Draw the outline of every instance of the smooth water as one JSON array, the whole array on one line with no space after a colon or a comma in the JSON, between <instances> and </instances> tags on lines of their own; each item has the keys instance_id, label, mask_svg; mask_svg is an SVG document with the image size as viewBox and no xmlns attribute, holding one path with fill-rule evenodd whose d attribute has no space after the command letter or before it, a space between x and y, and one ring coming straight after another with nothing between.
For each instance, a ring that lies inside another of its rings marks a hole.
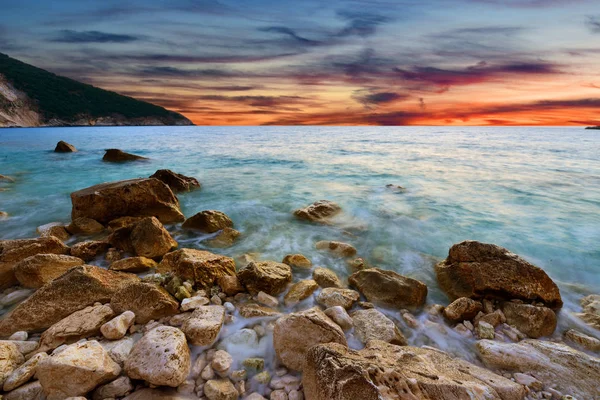
<instances>
[{"instance_id":1,"label":"smooth water","mask_svg":"<svg viewBox=\"0 0 600 400\"><path fill-rule=\"evenodd\" d=\"M90 127L82 128L0 129L0 174L16 177L16 184L0 183L0 208L12 217L0 221L0 239L34 237L36 226L55 221L70 221L70 192L102 182L147 176L164 167L200 179L202 190L178 195L186 217L204 209L216 209L228 213L243 236L233 247L215 251L236 257L246 253L258 253L261 259L281 260L288 253L303 253L317 265L329 266L345 277L349 272L345 262L316 251L314 245L317 240L337 240L352 243L369 263L426 281L430 289L429 302L448 302L438 290L433 272L434 262L445 257L450 246L467 238L502 245L545 269L558 282L568 307L577 310L576 301L585 293L600 292L600 133L578 128L310 127ZM344 208L343 226L321 226L295 221L291 211L320 199L334 200ZM103 149L114 147L148 157L152 160L118 165L102 162ZM181 246L203 248L202 238L170 226ZM80 149L78 153L60 155L52 151L58 140L66 140ZM405 193L387 189L386 183L406 187Z\"/></svg>"}]
</instances>

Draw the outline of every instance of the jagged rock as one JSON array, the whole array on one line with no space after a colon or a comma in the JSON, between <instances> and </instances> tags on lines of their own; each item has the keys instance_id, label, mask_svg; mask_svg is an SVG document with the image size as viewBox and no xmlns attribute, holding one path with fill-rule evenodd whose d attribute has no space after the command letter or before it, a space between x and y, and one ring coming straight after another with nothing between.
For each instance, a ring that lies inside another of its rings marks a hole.
<instances>
[{"instance_id":1,"label":"jagged rock","mask_svg":"<svg viewBox=\"0 0 600 400\"><path fill-rule=\"evenodd\" d=\"M71 235L61 223L55 222L39 226L36 230L40 237L48 237L53 236L59 239L64 242L69 239Z\"/></svg>"},{"instance_id":2,"label":"jagged rock","mask_svg":"<svg viewBox=\"0 0 600 400\"><path fill-rule=\"evenodd\" d=\"M227 379L222 379L218 380L208 380L204 386L204 392L206 396L209 400L235 400L239 398L239 393L231 382Z\"/></svg>"},{"instance_id":3,"label":"jagged rock","mask_svg":"<svg viewBox=\"0 0 600 400\"><path fill-rule=\"evenodd\" d=\"M222 230L214 237L205 241L205 245L216 248L224 248L232 246L241 234L240 232L232 228L227 227Z\"/></svg>"},{"instance_id":4,"label":"jagged rock","mask_svg":"<svg viewBox=\"0 0 600 400\"><path fill-rule=\"evenodd\" d=\"M84 338L98 335L100 331L101 326L108 321L114 316L113 310L107 305L94 305L77 311L61 320L53 325L42 334L38 351L42 352L47 352L54 349L63 344L69 344Z\"/></svg>"},{"instance_id":5,"label":"jagged rock","mask_svg":"<svg viewBox=\"0 0 600 400\"><path fill-rule=\"evenodd\" d=\"M3 396L3 400L46 400L46 396L44 395L42 387L39 381L34 381L24 385L7 393Z\"/></svg>"},{"instance_id":6,"label":"jagged rock","mask_svg":"<svg viewBox=\"0 0 600 400\"><path fill-rule=\"evenodd\" d=\"M157 218L153 217L148 217L141 220L135 224L131 232L130 239L134 250L137 255L149 258L155 258L164 256L165 254L178 246L177 242L173 239L167 230L163 226Z\"/></svg>"},{"instance_id":7,"label":"jagged rock","mask_svg":"<svg viewBox=\"0 0 600 400\"><path fill-rule=\"evenodd\" d=\"M130 378L144 380L152 385L177 387L186 380L191 368L190 351L183 332L174 327L160 326L145 334L134 346L129 356L125 362L125 371Z\"/></svg>"},{"instance_id":8,"label":"jagged rock","mask_svg":"<svg viewBox=\"0 0 600 400\"><path fill-rule=\"evenodd\" d=\"M136 273L145 272L153 268L156 268L158 264L153 260L149 258L143 257L130 257L122 259L110 263L109 270L124 272Z\"/></svg>"},{"instance_id":9,"label":"jagged rock","mask_svg":"<svg viewBox=\"0 0 600 400\"><path fill-rule=\"evenodd\" d=\"M45 353L37 353L28 360L23 363L10 374L4 382L3 390L7 392L11 391L23 385L29 381L35 374L38 363L49 356Z\"/></svg>"},{"instance_id":10,"label":"jagged rock","mask_svg":"<svg viewBox=\"0 0 600 400\"><path fill-rule=\"evenodd\" d=\"M39 289L0 321L0 336L7 336L18 331L25 331L30 332L45 329L69 315L97 302L103 303L108 302L114 293L124 286L139 279L135 275L110 271L98 267L83 265L85 266L74 267L65 274Z\"/></svg>"},{"instance_id":11,"label":"jagged rock","mask_svg":"<svg viewBox=\"0 0 600 400\"><path fill-rule=\"evenodd\" d=\"M276 321L273 334L273 343L277 356L286 367L296 370L302 371L306 352L311 347L316 344L335 342L346 346L347 344L345 336L341 328L327 317L319 308L315 307L308 310L289 314L284 316Z\"/></svg>"},{"instance_id":12,"label":"jagged rock","mask_svg":"<svg viewBox=\"0 0 600 400\"><path fill-rule=\"evenodd\" d=\"M528 339L517 343L505 343L489 340L482 340L477 343L477 347L480 357L488 367L514 372L527 373L543 383L547 387L551 387L563 393L567 393L577 398L586 399L591 399L597 396L600 379L600 359L589 355L563 344L551 342Z\"/></svg>"},{"instance_id":13,"label":"jagged rock","mask_svg":"<svg viewBox=\"0 0 600 400\"><path fill-rule=\"evenodd\" d=\"M338 276L334 272L327 268L317 267L313 272L312 276L319 286L323 288L328 288L332 287L337 288L341 288L342 284Z\"/></svg>"},{"instance_id":14,"label":"jagged rock","mask_svg":"<svg viewBox=\"0 0 600 400\"><path fill-rule=\"evenodd\" d=\"M133 391L134 387L130 379L125 376L121 376L113 381L97 388L94 392L92 398L94 400L99 400L119 398L125 396L132 391Z\"/></svg>"},{"instance_id":15,"label":"jagged rock","mask_svg":"<svg viewBox=\"0 0 600 400\"><path fill-rule=\"evenodd\" d=\"M29 288L39 288L64 274L65 272L74 267L85 264L83 260L76 257L60 254L38 254L29 257L16 264L14 268L14 272L17 279L22 286Z\"/></svg>"},{"instance_id":16,"label":"jagged rock","mask_svg":"<svg viewBox=\"0 0 600 400\"><path fill-rule=\"evenodd\" d=\"M143 282L132 282L131 284L123 286L120 290L116 291L111 298L110 303L113 310L117 313L122 313L126 311L132 311L135 315L135 321L139 324L145 324L151 320L155 320L178 313L179 303L162 287L151 283Z\"/></svg>"},{"instance_id":17,"label":"jagged rock","mask_svg":"<svg viewBox=\"0 0 600 400\"><path fill-rule=\"evenodd\" d=\"M236 275L223 275L217 279L217 284L226 295L230 296L234 296L237 294L245 291L245 289L238 279Z\"/></svg>"},{"instance_id":18,"label":"jagged rock","mask_svg":"<svg viewBox=\"0 0 600 400\"><path fill-rule=\"evenodd\" d=\"M475 328L475 332L476 332L478 338L483 339L494 339L495 337L495 331L494 326L487 322L483 321L479 321Z\"/></svg>"},{"instance_id":19,"label":"jagged rock","mask_svg":"<svg viewBox=\"0 0 600 400\"><path fill-rule=\"evenodd\" d=\"M327 250L334 255L340 257L351 257L355 256L357 252L355 248L351 245L346 243L334 241L320 241L315 244L315 247L319 250Z\"/></svg>"},{"instance_id":20,"label":"jagged rock","mask_svg":"<svg viewBox=\"0 0 600 400\"><path fill-rule=\"evenodd\" d=\"M286 264L293 268L304 269L310 269L312 266L312 262L302 254L288 254L283 259L282 263Z\"/></svg>"},{"instance_id":21,"label":"jagged rock","mask_svg":"<svg viewBox=\"0 0 600 400\"><path fill-rule=\"evenodd\" d=\"M319 294L316 299L318 303L322 305L327 308L338 306L340 306L346 309L350 309L355 302L359 300L360 294L354 290L331 287L329 288L324 288Z\"/></svg>"},{"instance_id":22,"label":"jagged rock","mask_svg":"<svg viewBox=\"0 0 600 400\"><path fill-rule=\"evenodd\" d=\"M72 220L71 224L68 225L67 230L72 234L79 234L90 235L102 232L105 230L104 226L97 221L93 219L85 217L80 217Z\"/></svg>"},{"instance_id":23,"label":"jagged rock","mask_svg":"<svg viewBox=\"0 0 600 400\"><path fill-rule=\"evenodd\" d=\"M539 307L527 304L521 304L510 302L504 302L501 308L506 318L506 323L513 326L523 333L532 338L538 338L544 336L550 336L556 328L557 324L556 314L550 309L546 307Z\"/></svg>"},{"instance_id":24,"label":"jagged rock","mask_svg":"<svg viewBox=\"0 0 600 400\"><path fill-rule=\"evenodd\" d=\"M107 224L107 228L111 231L115 231L121 228L131 227L141 220L146 217L140 216L135 217L133 216L123 216L125 217L120 217L112 220Z\"/></svg>"},{"instance_id":25,"label":"jagged rock","mask_svg":"<svg viewBox=\"0 0 600 400\"><path fill-rule=\"evenodd\" d=\"M464 241L451 247L447 259L435 266L438 283L450 298L468 297L476 299L485 298L493 298L503 300L519 299L530 302L535 301L542 302L550 308L560 308L563 304L558 287L542 269L533 265L504 248L491 244L487 244L474 241Z\"/></svg>"},{"instance_id":26,"label":"jagged rock","mask_svg":"<svg viewBox=\"0 0 600 400\"><path fill-rule=\"evenodd\" d=\"M181 301L181 307L180 307L182 311L188 311L193 310L202 306L204 306L210 303L210 301L207 297L201 296L193 296L195 297L186 298Z\"/></svg>"},{"instance_id":27,"label":"jagged rock","mask_svg":"<svg viewBox=\"0 0 600 400\"><path fill-rule=\"evenodd\" d=\"M15 344L9 341L0 341L0 388L4 384L6 380L24 361L23 356Z\"/></svg>"},{"instance_id":28,"label":"jagged rock","mask_svg":"<svg viewBox=\"0 0 600 400\"><path fill-rule=\"evenodd\" d=\"M374 309L368 309L366 310L358 310L349 315L352 319L356 338L364 344L371 340L379 340L394 344L403 345L407 344L406 339L395 323L378 310Z\"/></svg>"},{"instance_id":29,"label":"jagged rock","mask_svg":"<svg viewBox=\"0 0 600 400\"><path fill-rule=\"evenodd\" d=\"M134 322L135 318L135 314L131 311L128 310L115 317L101 326L100 330L104 337L110 340L118 340L124 337L128 330Z\"/></svg>"},{"instance_id":30,"label":"jagged rock","mask_svg":"<svg viewBox=\"0 0 600 400\"><path fill-rule=\"evenodd\" d=\"M252 295L262 291L270 295L277 295L283 292L291 281L292 276L291 269L288 265L271 261L264 261L262 262L251 262L247 265L239 270L237 275L239 280Z\"/></svg>"},{"instance_id":31,"label":"jagged rock","mask_svg":"<svg viewBox=\"0 0 600 400\"><path fill-rule=\"evenodd\" d=\"M184 217L180 210L179 201L167 185L156 179L133 179L100 184L72 193L71 198L73 206L72 211L72 219L83 217L91 218L105 224L120 217L133 216L156 216L162 223L183 222Z\"/></svg>"},{"instance_id":32,"label":"jagged rock","mask_svg":"<svg viewBox=\"0 0 600 400\"><path fill-rule=\"evenodd\" d=\"M481 302L464 297L462 297L457 299L446 307L444 309L443 314L449 321L454 322L460 322L466 320L472 320L477 314L483 310L483 306Z\"/></svg>"},{"instance_id":33,"label":"jagged rock","mask_svg":"<svg viewBox=\"0 0 600 400\"><path fill-rule=\"evenodd\" d=\"M110 243L103 241L85 241L76 244L72 246L71 251L71 255L80 258L85 261L92 261L97 257L107 252L110 247L111 247Z\"/></svg>"},{"instance_id":34,"label":"jagged rock","mask_svg":"<svg viewBox=\"0 0 600 400\"><path fill-rule=\"evenodd\" d=\"M335 343L323 344L311 347L307 355L302 381L306 398L312 400L344 400L423 399L450 400L461 399L522 400L526 394L523 386L460 359L454 359L444 352L431 348L422 348L392 345L381 341L370 341L362 351L356 351Z\"/></svg>"},{"instance_id":35,"label":"jagged rock","mask_svg":"<svg viewBox=\"0 0 600 400\"><path fill-rule=\"evenodd\" d=\"M64 153L77 152L77 149L72 145L62 140L57 143L54 152L60 153Z\"/></svg>"},{"instance_id":36,"label":"jagged rock","mask_svg":"<svg viewBox=\"0 0 600 400\"><path fill-rule=\"evenodd\" d=\"M587 350L595 352L600 352L600 339L588 335L573 329L569 329L565 334L565 339L569 340L574 343L582 347Z\"/></svg>"},{"instance_id":37,"label":"jagged rock","mask_svg":"<svg viewBox=\"0 0 600 400\"><path fill-rule=\"evenodd\" d=\"M171 272L182 279L187 280L193 280L199 287L208 288L212 287L221 277L235 275L235 263L232 258L205 251L190 249L182 249L166 254L156 269L158 273L166 273Z\"/></svg>"},{"instance_id":38,"label":"jagged rock","mask_svg":"<svg viewBox=\"0 0 600 400\"><path fill-rule=\"evenodd\" d=\"M580 318L586 323L592 327L596 329L600 330L600 295L590 295L581 299L580 303L583 309L583 312L576 315Z\"/></svg>"},{"instance_id":39,"label":"jagged rock","mask_svg":"<svg viewBox=\"0 0 600 400\"><path fill-rule=\"evenodd\" d=\"M377 305L399 309L416 309L422 307L425 302L428 290L425 284L417 280L403 276L393 271L378 269L380 268L370 268L352 274L349 278L350 285L357 288L367 299L370 302Z\"/></svg>"},{"instance_id":40,"label":"jagged rock","mask_svg":"<svg viewBox=\"0 0 600 400\"><path fill-rule=\"evenodd\" d=\"M145 160L148 158L121 151L120 149L106 149L105 155L103 157L103 161L112 162L121 162L141 160Z\"/></svg>"},{"instance_id":41,"label":"jagged rock","mask_svg":"<svg viewBox=\"0 0 600 400\"><path fill-rule=\"evenodd\" d=\"M341 212L341 207L335 203L331 201L325 200L320 200L304 208L294 211L294 214L297 218L313 222L327 222L329 218L330 218Z\"/></svg>"},{"instance_id":42,"label":"jagged rock","mask_svg":"<svg viewBox=\"0 0 600 400\"><path fill-rule=\"evenodd\" d=\"M208 346L212 345L216 340L223 325L225 317L225 307L218 305L210 305L208 306L202 306L195 309L190 318L185 321L182 326L182 330L192 345Z\"/></svg>"},{"instance_id":43,"label":"jagged rock","mask_svg":"<svg viewBox=\"0 0 600 400\"><path fill-rule=\"evenodd\" d=\"M206 210L198 213L184 221L182 227L186 229L194 229L209 233L213 233L226 228L233 228L233 222L226 214L220 211L212 210Z\"/></svg>"},{"instance_id":44,"label":"jagged rock","mask_svg":"<svg viewBox=\"0 0 600 400\"><path fill-rule=\"evenodd\" d=\"M323 312L345 331L351 329L353 326L353 321L344 308L340 306L334 306L327 309Z\"/></svg>"},{"instance_id":45,"label":"jagged rock","mask_svg":"<svg viewBox=\"0 0 600 400\"><path fill-rule=\"evenodd\" d=\"M501 324L506 322L506 317L500 308L493 312L485 315L478 314L474 320L474 323L477 324L480 322L485 322L491 325L495 328Z\"/></svg>"},{"instance_id":46,"label":"jagged rock","mask_svg":"<svg viewBox=\"0 0 600 400\"><path fill-rule=\"evenodd\" d=\"M201 186L197 179L180 174L167 169L158 170L149 178L155 178L167 184L174 193L183 192L188 192L195 189L199 189Z\"/></svg>"},{"instance_id":47,"label":"jagged rock","mask_svg":"<svg viewBox=\"0 0 600 400\"><path fill-rule=\"evenodd\" d=\"M284 298L284 302L286 306L292 306L309 297L320 286L313 280L304 280L298 282L294 284L286 294Z\"/></svg>"},{"instance_id":48,"label":"jagged rock","mask_svg":"<svg viewBox=\"0 0 600 400\"><path fill-rule=\"evenodd\" d=\"M245 304L239 307L239 311L241 316L245 318L266 317L271 317L278 316L282 313L272 308L261 306L257 304Z\"/></svg>"}]
</instances>

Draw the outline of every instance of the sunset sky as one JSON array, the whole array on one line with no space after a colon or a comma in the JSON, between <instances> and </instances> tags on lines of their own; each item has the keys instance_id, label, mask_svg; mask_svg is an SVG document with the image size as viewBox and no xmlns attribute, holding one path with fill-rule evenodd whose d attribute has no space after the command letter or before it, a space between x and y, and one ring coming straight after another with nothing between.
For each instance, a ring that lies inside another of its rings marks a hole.
<instances>
[{"instance_id":1,"label":"sunset sky","mask_svg":"<svg viewBox=\"0 0 600 400\"><path fill-rule=\"evenodd\" d=\"M0 52L50 71L179 111L199 125L315 124L348 125L600 125L600 0L295 0L164 0L122 1L104 0L2 0L0 20Z\"/></svg>"}]
</instances>

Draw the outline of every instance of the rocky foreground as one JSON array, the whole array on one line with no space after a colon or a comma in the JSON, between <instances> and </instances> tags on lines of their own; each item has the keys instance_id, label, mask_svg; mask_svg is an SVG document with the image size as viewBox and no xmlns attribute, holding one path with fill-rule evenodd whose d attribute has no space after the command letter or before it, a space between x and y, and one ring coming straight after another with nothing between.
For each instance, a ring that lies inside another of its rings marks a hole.
<instances>
[{"instance_id":1,"label":"rocky foreground","mask_svg":"<svg viewBox=\"0 0 600 400\"><path fill-rule=\"evenodd\" d=\"M129 399L289 400L470 399L600 399L600 340L594 336L600 328L600 294L582 298L579 329L557 330L557 315L563 304L559 289L544 271L498 245L467 241L452 246L446 259L434 266L439 285L452 301L447 305L427 304L428 286L415 279L368 265L351 244L334 241L317 242L314 249L345 259L353 272L345 282L329 269L314 265L306 255L288 254L281 262L244 256L238 260L208 251L180 247L164 224L212 235L204 244L217 249L230 246L241 236L230 217L217 210L205 210L185 219L175 192L194 190L201 185L194 179L164 169L148 178L105 183L72 193L72 222L67 226L53 222L38 228L39 238L0 241L0 302L4 311L0 328L0 384L3 399ZM464 341L478 355L475 364L428 345L418 347L407 345L427 332ZM325 223L344 210L338 205L323 199L293 214L306 223ZM110 264L108 268L90 265L99 261Z\"/></svg>"}]
</instances>

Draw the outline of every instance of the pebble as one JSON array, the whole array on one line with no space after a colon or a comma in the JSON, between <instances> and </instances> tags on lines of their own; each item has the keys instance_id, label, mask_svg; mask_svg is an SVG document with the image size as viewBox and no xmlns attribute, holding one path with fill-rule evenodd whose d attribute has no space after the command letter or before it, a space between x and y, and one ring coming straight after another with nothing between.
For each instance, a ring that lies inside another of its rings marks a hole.
<instances>
[{"instance_id":1,"label":"pebble","mask_svg":"<svg viewBox=\"0 0 600 400\"><path fill-rule=\"evenodd\" d=\"M182 300L181 305L181 310L184 311L189 311L200 307L208 304L209 303L209 299L203 296L193 296L195 297L186 298Z\"/></svg>"},{"instance_id":2,"label":"pebble","mask_svg":"<svg viewBox=\"0 0 600 400\"><path fill-rule=\"evenodd\" d=\"M217 295L213 295L210 300L212 304L217 305L222 305L222 299Z\"/></svg>"},{"instance_id":3,"label":"pebble","mask_svg":"<svg viewBox=\"0 0 600 400\"><path fill-rule=\"evenodd\" d=\"M201 376L201 378L207 381L213 379L215 376L215 374L211 365L207 365L202 371Z\"/></svg>"},{"instance_id":4,"label":"pebble","mask_svg":"<svg viewBox=\"0 0 600 400\"><path fill-rule=\"evenodd\" d=\"M286 392L282 390L274 390L270 395L270 400L288 400L288 396Z\"/></svg>"},{"instance_id":5,"label":"pebble","mask_svg":"<svg viewBox=\"0 0 600 400\"><path fill-rule=\"evenodd\" d=\"M16 332L9 337L8 340L21 341L26 341L28 338L28 333L24 331L19 331L17 332Z\"/></svg>"},{"instance_id":6,"label":"pebble","mask_svg":"<svg viewBox=\"0 0 600 400\"><path fill-rule=\"evenodd\" d=\"M0 301L0 305L4 306L4 307L12 305L20 302L24 300L30 296L34 292L29 289L20 289L12 292L3 297Z\"/></svg>"},{"instance_id":7,"label":"pebble","mask_svg":"<svg viewBox=\"0 0 600 400\"><path fill-rule=\"evenodd\" d=\"M231 302L228 301L223 304L224 308L225 306L226 311L230 312L234 312L236 308Z\"/></svg>"},{"instance_id":8,"label":"pebble","mask_svg":"<svg viewBox=\"0 0 600 400\"><path fill-rule=\"evenodd\" d=\"M232 356L227 352L223 350L217 350L212 360L211 365L213 370L222 376L226 376L233 362Z\"/></svg>"},{"instance_id":9,"label":"pebble","mask_svg":"<svg viewBox=\"0 0 600 400\"><path fill-rule=\"evenodd\" d=\"M288 394L288 399L291 400L304 400L304 397L303 392L296 390L291 390Z\"/></svg>"},{"instance_id":10,"label":"pebble","mask_svg":"<svg viewBox=\"0 0 600 400\"><path fill-rule=\"evenodd\" d=\"M194 393L196 384L193 380L187 380L177 387L177 392L182 394L189 395L193 393Z\"/></svg>"},{"instance_id":11,"label":"pebble","mask_svg":"<svg viewBox=\"0 0 600 400\"><path fill-rule=\"evenodd\" d=\"M264 371L254 376L252 379L256 382L260 384L266 384L270 382L271 377L268 371Z\"/></svg>"},{"instance_id":12,"label":"pebble","mask_svg":"<svg viewBox=\"0 0 600 400\"><path fill-rule=\"evenodd\" d=\"M110 340L117 340L123 338L133 323L135 318L135 314L131 311L126 311L121 314L115 317L101 326L100 330L104 337Z\"/></svg>"},{"instance_id":13,"label":"pebble","mask_svg":"<svg viewBox=\"0 0 600 400\"><path fill-rule=\"evenodd\" d=\"M256 299L257 301L265 306L274 308L278 306L280 304L279 303L278 299L262 291L261 291L257 294Z\"/></svg>"}]
</instances>

